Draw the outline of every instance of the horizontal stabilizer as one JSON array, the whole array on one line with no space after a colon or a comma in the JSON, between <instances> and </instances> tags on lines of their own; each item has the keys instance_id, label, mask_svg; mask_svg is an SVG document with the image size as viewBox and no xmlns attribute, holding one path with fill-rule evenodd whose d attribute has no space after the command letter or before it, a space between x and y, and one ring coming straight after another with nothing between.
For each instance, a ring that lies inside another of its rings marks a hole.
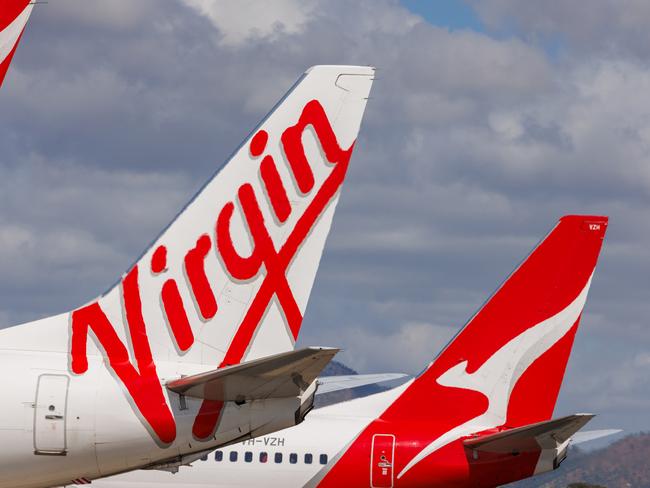
<instances>
[{"instance_id":1,"label":"horizontal stabilizer","mask_svg":"<svg viewBox=\"0 0 650 488\"><path fill-rule=\"evenodd\" d=\"M316 393L317 395L364 386L386 382L403 378L409 375L398 373L389 373L385 374L348 375L322 377L318 378L319 386Z\"/></svg>"},{"instance_id":2,"label":"horizontal stabilizer","mask_svg":"<svg viewBox=\"0 0 650 488\"><path fill-rule=\"evenodd\" d=\"M170 381L165 385L169 390L187 396L216 401L235 401L239 402L272 398L286 398L300 396L314 381L339 350L334 348L312 347L278 354Z\"/></svg>"},{"instance_id":3,"label":"horizontal stabilizer","mask_svg":"<svg viewBox=\"0 0 650 488\"><path fill-rule=\"evenodd\" d=\"M606 437L617 434L623 431L620 429L606 429L602 430L594 430L578 432L571 437L571 445L581 444Z\"/></svg>"},{"instance_id":4,"label":"horizontal stabilizer","mask_svg":"<svg viewBox=\"0 0 650 488\"><path fill-rule=\"evenodd\" d=\"M547 449L555 449L570 440L572 436L595 416L591 414L576 414L569 416L537 423L522 427L511 429L497 433L464 440L465 447L478 451L502 454L517 452L529 452Z\"/></svg>"}]
</instances>

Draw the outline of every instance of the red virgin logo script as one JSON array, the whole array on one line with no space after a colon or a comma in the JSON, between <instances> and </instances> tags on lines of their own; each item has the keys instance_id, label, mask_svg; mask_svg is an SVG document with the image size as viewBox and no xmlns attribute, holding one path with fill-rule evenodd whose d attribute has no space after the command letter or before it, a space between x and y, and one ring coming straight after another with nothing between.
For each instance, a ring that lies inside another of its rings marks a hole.
<instances>
[{"instance_id":1,"label":"red virgin logo script","mask_svg":"<svg viewBox=\"0 0 650 488\"><path fill-rule=\"evenodd\" d=\"M336 195L344 179L354 144L347 149L341 148L321 104L313 99L305 106L297 123L282 132L281 143L296 184L302 194L314 196L280 249L275 249L255 191L251 183L244 183L238 189L236 196L252 241L252 252L247 256L240 255L234 246L230 225L235 207L235 201L228 202L218 213L212 236L206 232L198 238L194 247L185 253L184 265L190 292L197 303L199 314L206 320L218 314L218 304L208 278L210 271L204 266L207 254L216 251L230 277L236 280L247 280L257 277L265 270L262 283L252 300L219 367L236 364L241 361L272 299L275 295L295 341L300 330L302 315L286 277L288 266L315 225L319 217ZM125 316L136 364L132 363L128 351L97 301L72 313L71 326L71 369L76 374L84 374L88 368L87 351L88 331L92 330L108 361L108 365L128 392L134 407L162 443L169 444L176 438L176 424L157 374L144 320L136 265L121 282ZM176 279L170 278L164 282L160 294L163 312L167 318L177 349L187 352L195 340ZM260 164L260 175L273 211L281 225L285 223L292 211L287 193L272 156L266 154ZM314 190L315 178L303 147L302 136L309 125L313 128L327 161L332 165L332 170L320 188ZM193 436L205 440L214 434L223 406L221 402L204 401L194 422ZM154 251L151 261L151 272L163 275L167 269L167 249L162 245ZM260 157L266 148L268 133L260 131L251 139L250 152L254 158Z\"/></svg>"}]
</instances>

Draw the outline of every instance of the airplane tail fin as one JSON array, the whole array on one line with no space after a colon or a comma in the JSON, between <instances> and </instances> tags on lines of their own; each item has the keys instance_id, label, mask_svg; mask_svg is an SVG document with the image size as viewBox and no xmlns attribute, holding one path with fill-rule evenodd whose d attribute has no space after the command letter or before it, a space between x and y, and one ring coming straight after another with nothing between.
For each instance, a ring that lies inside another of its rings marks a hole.
<instances>
[{"instance_id":1,"label":"airplane tail fin","mask_svg":"<svg viewBox=\"0 0 650 488\"><path fill-rule=\"evenodd\" d=\"M581 415L549 422L554 408L608 224L608 218L597 216L565 216L511 275L429 366L415 379L360 406L386 409L360 433L344 454L332 461L333 466L315 477L320 486L334 486L339 474L359 473L349 484L367 484L369 475L371 485L392 486L392 479L416 483L431 479L431 473L436 472L436 486L494 486L530 475L562 461L568 438L591 416ZM402 456L386 463L374 465L370 472L355 470L360 462L367 462L368 447L377 445L388 453L396 438L402 440ZM497 448L507 450L507 454L490 452ZM440 471L441 462L450 469ZM374 466L387 469L375 471Z\"/></svg>"},{"instance_id":2,"label":"airplane tail fin","mask_svg":"<svg viewBox=\"0 0 650 488\"><path fill-rule=\"evenodd\" d=\"M496 425L521 426L548 420L552 415L579 322L608 224L607 217L591 216L565 216L492 296L409 389L406 394L436 398L436 405L454 405L449 417L468 415L464 408L457 408L455 400L462 398L467 410L482 412L487 407Z\"/></svg>"},{"instance_id":3,"label":"airplane tail fin","mask_svg":"<svg viewBox=\"0 0 650 488\"><path fill-rule=\"evenodd\" d=\"M374 68L354 66L317 66L309 69L204 187L111 289L95 300L72 312L1 330L2 347L67 353L68 369L75 375L84 375L88 370L108 369L123 386L136 407L162 442L169 443L175 438L175 425L162 390L159 377L175 373L181 363L221 368L293 350L346 173L374 77ZM205 399L192 429L196 438L205 439L212 435L222 408L221 402Z\"/></svg>"},{"instance_id":4,"label":"airplane tail fin","mask_svg":"<svg viewBox=\"0 0 650 488\"><path fill-rule=\"evenodd\" d=\"M0 87L2 86L4 79L27 22L33 8L33 4L28 0L3 0L0 4Z\"/></svg>"},{"instance_id":5,"label":"airplane tail fin","mask_svg":"<svg viewBox=\"0 0 650 488\"><path fill-rule=\"evenodd\" d=\"M179 361L227 366L293 349L299 330L358 132L374 74L374 68L351 66L316 66L307 71L281 101L235 152L229 160L163 232L117 285L97 300L72 313L71 365L74 372L82 372L87 366L86 353L88 330L92 331L112 363L110 351L127 351L119 346L119 329L128 328L136 357L173 358Z\"/></svg>"},{"instance_id":6,"label":"airplane tail fin","mask_svg":"<svg viewBox=\"0 0 650 488\"><path fill-rule=\"evenodd\" d=\"M608 223L607 217L589 216L565 216L503 284L431 364L382 415L382 419L397 420L420 415L427 418L434 414L436 418L435 432L431 432L434 441L408 463L400 472L399 478L429 454L463 437L500 428L514 428L549 420L553 412Z\"/></svg>"}]
</instances>

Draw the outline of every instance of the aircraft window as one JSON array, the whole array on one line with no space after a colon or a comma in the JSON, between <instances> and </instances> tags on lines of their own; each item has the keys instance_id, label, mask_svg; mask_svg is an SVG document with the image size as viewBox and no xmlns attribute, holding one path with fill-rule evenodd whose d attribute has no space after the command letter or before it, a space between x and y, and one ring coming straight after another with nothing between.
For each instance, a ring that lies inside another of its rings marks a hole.
<instances>
[{"instance_id":1,"label":"aircraft window","mask_svg":"<svg viewBox=\"0 0 650 488\"><path fill-rule=\"evenodd\" d=\"M206 454L199 459L202 461L207 461L208 457L208 454Z\"/></svg>"},{"instance_id":2,"label":"aircraft window","mask_svg":"<svg viewBox=\"0 0 650 488\"><path fill-rule=\"evenodd\" d=\"M266 452L260 452L259 458L259 462L262 463L267 463L268 459L268 453Z\"/></svg>"},{"instance_id":3,"label":"aircraft window","mask_svg":"<svg viewBox=\"0 0 650 488\"><path fill-rule=\"evenodd\" d=\"M307 464L312 464L313 459L313 455L310 453L308 453L304 455L304 463Z\"/></svg>"},{"instance_id":4,"label":"aircraft window","mask_svg":"<svg viewBox=\"0 0 650 488\"><path fill-rule=\"evenodd\" d=\"M244 457L245 462L249 463L252 462L253 457L253 453L249 451L246 451Z\"/></svg>"},{"instance_id":5,"label":"aircraft window","mask_svg":"<svg viewBox=\"0 0 650 488\"><path fill-rule=\"evenodd\" d=\"M297 462L298 457L296 453L291 453L289 457L289 462L292 464L296 464Z\"/></svg>"},{"instance_id":6,"label":"aircraft window","mask_svg":"<svg viewBox=\"0 0 650 488\"><path fill-rule=\"evenodd\" d=\"M221 450L217 450L216 452L215 450L215 461L220 462L223 460L223 453Z\"/></svg>"},{"instance_id":7,"label":"aircraft window","mask_svg":"<svg viewBox=\"0 0 650 488\"><path fill-rule=\"evenodd\" d=\"M321 454L319 458L320 464L325 465L327 464L328 460L328 455L326 454Z\"/></svg>"},{"instance_id":8,"label":"aircraft window","mask_svg":"<svg viewBox=\"0 0 650 488\"><path fill-rule=\"evenodd\" d=\"M231 451L229 455L229 458L231 462L236 462L238 458L238 452L236 451Z\"/></svg>"},{"instance_id":9,"label":"aircraft window","mask_svg":"<svg viewBox=\"0 0 650 488\"><path fill-rule=\"evenodd\" d=\"M283 457L282 453L278 452L276 454L275 452L274 461L276 463L282 463L282 459Z\"/></svg>"}]
</instances>

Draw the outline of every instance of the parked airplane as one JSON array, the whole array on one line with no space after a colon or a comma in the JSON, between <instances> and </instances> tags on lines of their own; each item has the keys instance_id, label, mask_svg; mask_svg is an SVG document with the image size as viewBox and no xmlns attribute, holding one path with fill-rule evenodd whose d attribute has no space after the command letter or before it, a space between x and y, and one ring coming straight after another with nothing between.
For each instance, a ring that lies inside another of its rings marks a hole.
<instances>
[{"instance_id":1,"label":"parked airplane","mask_svg":"<svg viewBox=\"0 0 650 488\"><path fill-rule=\"evenodd\" d=\"M0 87L1 87L14 54L24 30L26 24L33 8L33 4L28 0L3 0L0 3Z\"/></svg>"},{"instance_id":2,"label":"parked airplane","mask_svg":"<svg viewBox=\"0 0 650 488\"><path fill-rule=\"evenodd\" d=\"M494 487L557 468L565 457L571 437L593 417L586 413L551 419L608 223L606 217L566 216L559 223L420 376L396 389L313 411L304 423L269 436L245 441L221 449L173 475L152 471L137 471L98 481L97 488L152 488L166 485L183 488L263 486L268 487L422 487L471 488Z\"/></svg>"},{"instance_id":3,"label":"parked airplane","mask_svg":"<svg viewBox=\"0 0 650 488\"><path fill-rule=\"evenodd\" d=\"M350 66L319 66L309 69L218 172L119 281L102 296L71 312L0 330L0 352L2 403L0 444L11 447L0 452L0 487L35 487L61 485L77 479L92 479L143 466L184 462L185 456L299 424L312 406L317 376L337 350L326 348L293 350L346 172L374 76L374 68Z\"/></svg>"}]
</instances>

